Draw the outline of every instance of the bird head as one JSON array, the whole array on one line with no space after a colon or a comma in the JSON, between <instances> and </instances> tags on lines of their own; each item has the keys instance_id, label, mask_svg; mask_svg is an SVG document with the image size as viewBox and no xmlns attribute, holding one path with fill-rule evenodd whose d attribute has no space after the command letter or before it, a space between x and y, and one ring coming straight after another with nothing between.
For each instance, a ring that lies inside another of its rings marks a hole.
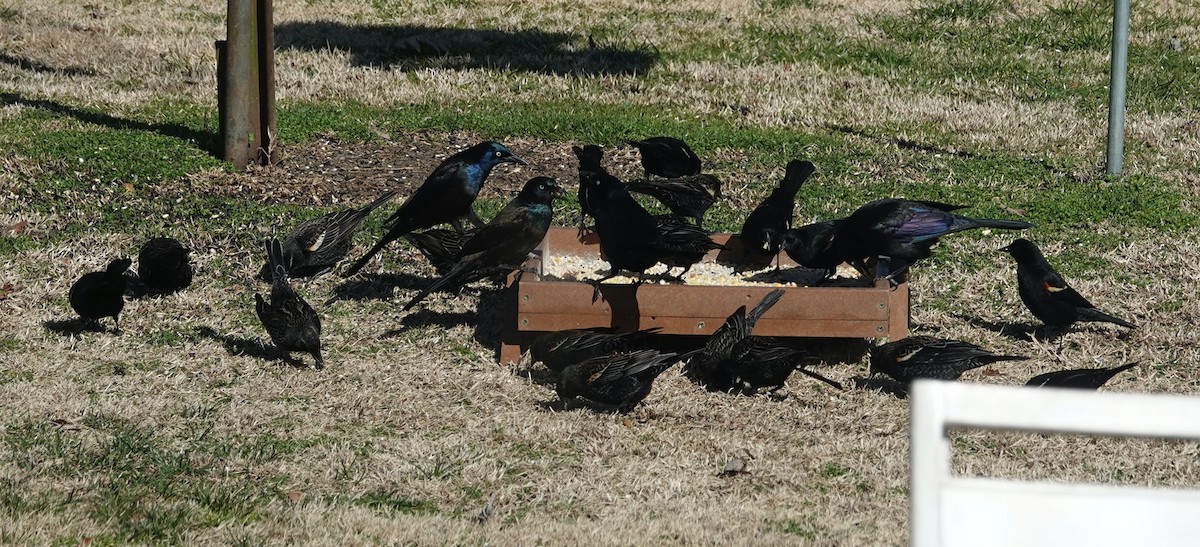
<instances>
[{"instance_id":1,"label":"bird head","mask_svg":"<svg viewBox=\"0 0 1200 547\"><path fill-rule=\"evenodd\" d=\"M110 262L106 269L107 274L119 275L123 273L131 266L132 262L131 258L119 258Z\"/></svg>"},{"instance_id":2,"label":"bird head","mask_svg":"<svg viewBox=\"0 0 1200 547\"><path fill-rule=\"evenodd\" d=\"M527 181L521 192L521 197L533 203L548 203L563 194L562 188L553 178L542 176L531 178Z\"/></svg>"},{"instance_id":3,"label":"bird head","mask_svg":"<svg viewBox=\"0 0 1200 547\"><path fill-rule=\"evenodd\" d=\"M998 250L1009 254L1019 262L1034 260L1042 256L1038 247L1032 242L1023 238L1018 238L1008 245Z\"/></svg>"},{"instance_id":4,"label":"bird head","mask_svg":"<svg viewBox=\"0 0 1200 547\"><path fill-rule=\"evenodd\" d=\"M602 170L601 162L603 158L604 153L602 148L596 145L586 145L582 147L575 146L571 148L573 152L579 160L579 170L586 171L598 172Z\"/></svg>"},{"instance_id":5,"label":"bird head","mask_svg":"<svg viewBox=\"0 0 1200 547\"><path fill-rule=\"evenodd\" d=\"M485 168L489 168L500 163L515 163L521 165L527 165L527 162L513 153L503 145L494 141L486 141L472 147L470 150L477 162Z\"/></svg>"}]
</instances>

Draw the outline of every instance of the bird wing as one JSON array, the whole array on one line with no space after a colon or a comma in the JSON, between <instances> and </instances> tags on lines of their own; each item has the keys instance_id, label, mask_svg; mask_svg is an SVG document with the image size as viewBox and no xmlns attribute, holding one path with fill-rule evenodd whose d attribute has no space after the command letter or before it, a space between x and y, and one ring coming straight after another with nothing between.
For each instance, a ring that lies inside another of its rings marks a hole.
<instances>
[{"instance_id":1,"label":"bird wing","mask_svg":"<svg viewBox=\"0 0 1200 547\"><path fill-rule=\"evenodd\" d=\"M898 239L909 239L915 242L938 237L946 233L953 223L954 216L939 209L929 207L922 205L915 205L907 208L903 215L893 219L889 218L880 225L883 231Z\"/></svg>"},{"instance_id":2,"label":"bird wing","mask_svg":"<svg viewBox=\"0 0 1200 547\"><path fill-rule=\"evenodd\" d=\"M1056 272L1050 271L1043 276L1043 286L1052 299L1077 307L1086 308L1093 308L1095 307L1084 297L1070 286L1063 277Z\"/></svg>"}]
</instances>

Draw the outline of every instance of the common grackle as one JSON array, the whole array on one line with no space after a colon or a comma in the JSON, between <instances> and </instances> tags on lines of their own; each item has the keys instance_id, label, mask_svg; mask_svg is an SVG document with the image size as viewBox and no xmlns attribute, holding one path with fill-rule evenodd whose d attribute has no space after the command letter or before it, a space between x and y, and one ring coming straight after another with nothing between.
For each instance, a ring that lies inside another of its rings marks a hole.
<instances>
[{"instance_id":1,"label":"common grackle","mask_svg":"<svg viewBox=\"0 0 1200 547\"><path fill-rule=\"evenodd\" d=\"M962 207L929 201L916 201L893 198L886 198L870 202L860 207L838 224L834 240L839 253L844 260L863 269L862 264L866 259L878 257L888 262L890 279L895 279L913 262L930 256L932 247L941 236L965 230L983 227L1014 230L1032 227L1031 223L1020 221L969 218L952 213Z\"/></svg>"},{"instance_id":2,"label":"common grackle","mask_svg":"<svg viewBox=\"0 0 1200 547\"><path fill-rule=\"evenodd\" d=\"M562 193L561 188L553 178L539 176L529 180L518 195L511 201L486 225L480 228L477 233L464 243L459 253L457 262L451 270L428 286L406 304L403 309L408 310L434 291L450 283L456 283L469 276L495 268L514 270L520 268L525 259L544 238L549 228L553 215L552 200Z\"/></svg>"},{"instance_id":3,"label":"common grackle","mask_svg":"<svg viewBox=\"0 0 1200 547\"><path fill-rule=\"evenodd\" d=\"M823 270L827 279L835 274L837 267L843 260L834 242L838 224L840 220L818 222L784 231L780 237L782 248L790 258L802 267Z\"/></svg>"},{"instance_id":4,"label":"common grackle","mask_svg":"<svg viewBox=\"0 0 1200 547\"><path fill-rule=\"evenodd\" d=\"M593 215L588 199L589 192L587 183L594 178L596 174L604 170L601 164L603 157L603 149L596 145L586 145L582 147L573 146L572 150L579 162L579 186L577 192L577 198L580 208L580 212L577 237L582 239L587 231L586 218Z\"/></svg>"},{"instance_id":5,"label":"common grackle","mask_svg":"<svg viewBox=\"0 0 1200 547\"><path fill-rule=\"evenodd\" d=\"M801 186L815 172L815 166L809 161L793 160L787 164L784 177L779 184L746 218L741 229L740 236L745 254L750 258L766 256L775 257L781 249L781 242L778 236L790 228L793 221L795 197Z\"/></svg>"},{"instance_id":6,"label":"common grackle","mask_svg":"<svg viewBox=\"0 0 1200 547\"><path fill-rule=\"evenodd\" d=\"M1095 390L1104 385L1116 375L1139 364L1137 361L1123 365L1109 368L1092 368L1052 371L1035 376L1026 383L1027 386L1042 387L1057 387Z\"/></svg>"},{"instance_id":7,"label":"common grackle","mask_svg":"<svg viewBox=\"0 0 1200 547\"><path fill-rule=\"evenodd\" d=\"M784 294L783 289L774 289L765 295L755 307L747 315L745 306L740 307L727 317L726 321L707 338L703 348L690 357L683 372L694 381L712 390L729 390L735 388L733 376L726 370L722 369L722 363L729 361L735 346L741 341L749 337L758 319L777 303Z\"/></svg>"},{"instance_id":8,"label":"common grackle","mask_svg":"<svg viewBox=\"0 0 1200 547\"><path fill-rule=\"evenodd\" d=\"M147 241L139 250L137 271L139 280L152 292L163 294L170 294L188 287L192 282L193 270L189 260L190 250L184 247L178 240L167 237L155 237Z\"/></svg>"},{"instance_id":9,"label":"common grackle","mask_svg":"<svg viewBox=\"0 0 1200 547\"><path fill-rule=\"evenodd\" d=\"M316 277L331 270L349 253L356 230L371 212L394 197L396 192L390 191L384 193L372 202L362 207L343 210L304 221L291 230L282 241L284 261L289 277L293 278ZM260 275L268 281L272 278L271 266L266 264Z\"/></svg>"},{"instance_id":10,"label":"common grackle","mask_svg":"<svg viewBox=\"0 0 1200 547\"><path fill-rule=\"evenodd\" d=\"M702 226L703 216L721 195L721 182L714 176L705 173L678 178L659 180L642 180L630 182L626 190L651 196L663 203L672 213L694 219L696 225Z\"/></svg>"},{"instance_id":11,"label":"common grackle","mask_svg":"<svg viewBox=\"0 0 1200 547\"><path fill-rule=\"evenodd\" d=\"M796 371L828 384L837 389L844 389L840 383L809 370L804 365L812 359L808 352L788 345L775 337L749 336L734 344L729 357L718 365L719 375L726 377L732 386L746 394L752 394L762 388L774 391L782 388L792 373Z\"/></svg>"},{"instance_id":12,"label":"common grackle","mask_svg":"<svg viewBox=\"0 0 1200 547\"><path fill-rule=\"evenodd\" d=\"M611 353L633 350L643 340L659 331L658 327L628 332L616 332L611 328L570 329L546 333L537 338L529 348L531 359L542 362L545 367L555 372L560 372L570 364Z\"/></svg>"},{"instance_id":13,"label":"common grackle","mask_svg":"<svg viewBox=\"0 0 1200 547\"><path fill-rule=\"evenodd\" d=\"M72 308L79 316L88 321L94 323L105 317L112 317L114 321L114 332L120 332L119 323L119 316L124 306L124 294L127 278L124 273L133 262L128 258L119 258L110 262L105 271L91 272L82 275L69 289L69 302Z\"/></svg>"},{"instance_id":14,"label":"common grackle","mask_svg":"<svg viewBox=\"0 0 1200 547\"><path fill-rule=\"evenodd\" d=\"M617 276L622 270L633 272L641 278L646 270L659 262L685 267L701 259L707 250L720 247L713 242L707 232L683 220L667 218L656 220L627 191L624 184L588 155L587 147L575 149L580 158L580 175L582 191L596 221L596 229L602 254L609 263L610 271L605 278L592 282L595 288L593 300L599 297L599 285L603 280Z\"/></svg>"},{"instance_id":15,"label":"common grackle","mask_svg":"<svg viewBox=\"0 0 1200 547\"><path fill-rule=\"evenodd\" d=\"M1134 324L1099 310L1069 285L1066 281L1049 263L1035 244L1025 239L1018 239L1000 250L1010 254L1017 262L1018 291L1021 299L1033 315L1049 327L1066 328L1076 322L1108 322L1132 329L1138 328Z\"/></svg>"},{"instance_id":16,"label":"common grackle","mask_svg":"<svg viewBox=\"0 0 1200 547\"><path fill-rule=\"evenodd\" d=\"M562 371L556 386L556 391L561 400L566 402L575 397L581 397L597 403L616 406L620 412L629 412L650 393L654 380L663 372L680 360L680 355L676 353L663 353L650 349L604 355L568 365Z\"/></svg>"},{"instance_id":17,"label":"common grackle","mask_svg":"<svg viewBox=\"0 0 1200 547\"><path fill-rule=\"evenodd\" d=\"M647 178L652 175L670 179L700 174L701 169L701 160L686 143L676 138L664 136L659 136L637 141L631 140L627 142L639 150L642 164Z\"/></svg>"},{"instance_id":18,"label":"common grackle","mask_svg":"<svg viewBox=\"0 0 1200 547\"><path fill-rule=\"evenodd\" d=\"M404 236L419 252L429 260L439 275L444 275L450 271L458 261L458 256L464 243L476 233L477 229L471 228L461 233L453 229L436 228L418 232L412 232Z\"/></svg>"},{"instance_id":19,"label":"common grackle","mask_svg":"<svg viewBox=\"0 0 1200 547\"><path fill-rule=\"evenodd\" d=\"M386 221L389 225L387 232L366 254L352 265L343 276L353 276L377 253L387 244L414 230L427 228L444 223L452 223L456 230L463 231L462 220L467 219L477 225L483 224L472 210L472 206L483 184L493 168L498 164L508 162L524 165L527 163L497 142L485 141L453 155L443 161L423 183Z\"/></svg>"},{"instance_id":20,"label":"common grackle","mask_svg":"<svg viewBox=\"0 0 1200 547\"><path fill-rule=\"evenodd\" d=\"M911 336L906 338L870 348L870 369L873 374L883 373L902 383L908 383L917 378L926 378L942 380L956 380L966 371L996 362L1010 360L1025 360L1029 357L1009 355L999 355L967 342L923 336Z\"/></svg>"},{"instance_id":21,"label":"common grackle","mask_svg":"<svg viewBox=\"0 0 1200 547\"><path fill-rule=\"evenodd\" d=\"M284 353L298 351L310 353L315 358L315 366L319 371L324 365L321 350L320 337L321 329L320 318L314 310L289 284L283 248L278 239L270 239L264 243L273 277L269 303L260 294L255 294L257 315L277 348Z\"/></svg>"}]
</instances>

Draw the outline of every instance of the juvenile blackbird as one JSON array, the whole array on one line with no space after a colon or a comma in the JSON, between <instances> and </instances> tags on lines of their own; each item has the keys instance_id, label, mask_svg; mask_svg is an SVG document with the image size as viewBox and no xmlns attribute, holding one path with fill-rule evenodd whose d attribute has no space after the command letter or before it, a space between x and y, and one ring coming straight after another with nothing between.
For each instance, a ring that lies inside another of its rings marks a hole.
<instances>
[{"instance_id":1,"label":"juvenile blackbird","mask_svg":"<svg viewBox=\"0 0 1200 547\"><path fill-rule=\"evenodd\" d=\"M727 249L727 247L712 240L709 232L677 215L658 215L654 217L659 236L662 242L662 251L659 255L659 260L669 268L679 267L684 269L673 278L682 282L683 276L711 250L720 249Z\"/></svg>"},{"instance_id":2,"label":"juvenile blackbird","mask_svg":"<svg viewBox=\"0 0 1200 547\"><path fill-rule=\"evenodd\" d=\"M282 244L278 239L271 239L265 242L269 265L273 274L272 285L269 302L256 292L256 313L276 347L281 351L287 353L298 351L310 353L315 358L315 366L319 371L324 366L321 351L320 337L321 329L320 318L313 309L289 284Z\"/></svg>"},{"instance_id":3,"label":"juvenile blackbird","mask_svg":"<svg viewBox=\"0 0 1200 547\"><path fill-rule=\"evenodd\" d=\"M511 201L486 225L480 228L476 234L463 244L456 263L451 270L428 286L406 304L403 309L408 310L434 291L451 283L460 283L462 279L496 268L511 270L520 268L525 259L545 237L553 216L552 200L562 193L561 188L553 178L539 176L529 180L518 195Z\"/></svg>"},{"instance_id":4,"label":"juvenile blackbird","mask_svg":"<svg viewBox=\"0 0 1200 547\"><path fill-rule=\"evenodd\" d=\"M694 219L696 225L702 226L703 216L721 195L721 183L714 175L698 174L684 177L660 180L649 179L630 182L626 190L651 196L661 202L674 214Z\"/></svg>"},{"instance_id":5,"label":"juvenile blackbird","mask_svg":"<svg viewBox=\"0 0 1200 547\"><path fill-rule=\"evenodd\" d=\"M866 259L880 257L888 262L890 271L888 277L894 279L913 262L930 256L932 247L941 236L965 230L984 227L1015 230L1033 227L1029 222L992 219L980 219L961 216L951 212L962 207L929 201L916 201L893 198L886 198L870 202L860 207L838 224L834 240L841 257L847 262L861 266Z\"/></svg>"},{"instance_id":6,"label":"juvenile blackbird","mask_svg":"<svg viewBox=\"0 0 1200 547\"><path fill-rule=\"evenodd\" d=\"M473 228L461 233L452 229L436 228L407 234L403 237L408 241L424 256L429 260L439 275L444 275L450 271L458 261L458 256L464 243L472 237L478 231Z\"/></svg>"},{"instance_id":7,"label":"juvenile blackbird","mask_svg":"<svg viewBox=\"0 0 1200 547\"><path fill-rule=\"evenodd\" d=\"M568 365L562 371L556 386L556 391L561 400L566 402L577 396L598 403L616 406L620 412L629 412L650 393L654 380L663 372L680 360L679 353L661 353L655 350L647 349L603 355Z\"/></svg>"},{"instance_id":8,"label":"juvenile blackbird","mask_svg":"<svg viewBox=\"0 0 1200 547\"><path fill-rule=\"evenodd\" d=\"M967 342L923 336L911 336L906 338L870 348L870 367L872 374L883 373L898 381L906 384L917 378L926 378L942 380L956 380L966 371L996 362L1010 360L1027 360L1026 356L999 355Z\"/></svg>"},{"instance_id":9,"label":"juvenile blackbird","mask_svg":"<svg viewBox=\"0 0 1200 547\"><path fill-rule=\"evenodd\" d=\"M783 232L780 238L782 248L790 258L802 267L823 270L825 274L825 279L832 277L843 260L834 243L839 220L817 222Z\"/></svg>"},{"instance_id":10,"label":"juvenile blackbird","mask_svg":"<svg viewBox=\"0 0 1200 547\"><path fill-rule=\"evenodd\" d=\"M607 354L632 350L643 340L659 331L659 327L628 332L616 332L613 328L571 329L546 333L535 340L529 348L531 358L542 363L547 368L555 372L560 372L570 364Z\"/></svg>"},{"instance_id":11,"label":"juvenile blackbird","mask_svg":"<svg viewBox=\"0 0 1200 547\"><path fill-rule=\"evenodd\" d=\"M284 264L291 278L315 277L330 271L348 254L353 242L353 237L358 228L371 212L394 197L396 192L390 191L384 193L372 202L362 207L347 209L304 221L289 232L282 241ZM273 275L268 264L263 270L263 278L270 280Z\"/></svg>"},{"instance_id":12,"label":"juvenile blackbird","mask_svg":"<svg viewBox=\"0 0 1200 547\"><path fill-rule=\"evenodd\" d=\"M155 237L145 242L139 251L137 273L140 280L152 292L163 294L173 293L188 287L192 282L193 270L189 260L190 250L186 248L177 240L167 237Z\"/></svg>"},{"instance_id":13,"label":"juvenile blackbird","mask_svg":"<svg viewBox=\"0 0 1200 547\"><path fill-rule=\"evenodd\" d=\"M793 160L787 164L784 178L780 182L777 188L769 195L748 215L741 229L740 236L746 255L751 258L764 256L775 257L781 249L781 242L778 236L790 228L793 219L795 197L801 186L815 171L815 166L809 161Z\"/></svg>"},{"instance_id":14,"label":"juvenile blackbird","mask_svg":"<svg viewBox=\"0 0 1200 547\"><path fill-rule=\"evenodd\" d=\"M709 389L723 391L735 388L734 379L728 371L722 368L722 364L730 360L735 346L741 341L749 337L758 319L781 299L785 291L781 289L774 289L765 295L755 307L747 315L745 306L740 307L727 317L726 321L707 338L704 347L691 356L684 368L684 373L695 382L705 386Z\"/></svg>"},{"instance_id":15,"label":"juvenile blackbird","mask_svg":"<svg viewBox=\"0 0 1200 547\"><path fill-rule=\"evenodd\" d=\"M730 357L718 365L719 374L729 379L732 386L746 394L752 394L763 388L774 391L782 388L792 373L796 371L828 384L837 389L844 389L840 383L810 370L802 366L812 358L807 351L787 345L775 337L749 336L734 344Z\"/></svg>"},{"instance_id":16,"label":"juvenile blackbird","mask_svg":"<svg viewBox=\"0 0 1200 547\"><path fill-rule=\"evenodd\" d=\"M700 174L701 168L701 160L686 143L676 138L664 136L659 136L637 141L626 141L639 150L642 164L647 178L652 175L670 179Z\"/></svg>"},{"instance_id":17,"label":"juvenile blackbird","mask_svg":"<svg viewBox=\"0 0 1200 547\"><path fill-rule=\"evenodd\" d=\"M92 323L98 323L103 317L112 317L114 321L114 332L120 332L119 323L119 316L124 306L124 293L127 279L124 273L133 262L128 258L119 258L110 262L104 271L85 273L69 289L69 302L73 310L82 318Z\"/></svg>"},{"instance_id":18,"label":"juvenile blackbird","mask_svg":"<svg viewBox=\"0 0 1200 547\"><path fill-rule=\"evenodd\" d=\"M1022 301L1034 316L1050 327L1066 328L1076 322L1108 322L1132 329L1138 328L1134 324L1101 311L1071 287L1066 281L1048 262L1035 244L1025 239L1018 239L1000 250L1010 254L1017 262L1018 291Z\"/></svg>"},{"instance_id":19,"label":"juvenile blackbird","mask_svg":"<svg viewBox=\"0 0 1200 547\"><path fill-rule=\"evenodd\" d=\"M471 208L482 186L493 168L500 163L517 163L525 166L526 162L497 142L485 141L453 155L442 162L424 182L386 221L389 225L386 233L368 252L348 269L344 276L349 277L356 273L387 244L414 230L429 228L442 223L451 223L459 232L463 231L462 220L467 219L477 225L482 224Z\"/></svg>"},{"instance_id":20,"label":"juvenile blackbird","mask_svg":"<svg viewBox=\"0 0 1200 547\"><path fill-rule=\"evenodd\" d=\"M1139 364L1139 362L1133 362L1123 365L1110 368L1090 368L1054 371L1040 374L1030 379L1026 384L1027 386L1044 387L1057 387L1095 390L1104 385L1116 375Z\"/></svg>"}]
</instances>

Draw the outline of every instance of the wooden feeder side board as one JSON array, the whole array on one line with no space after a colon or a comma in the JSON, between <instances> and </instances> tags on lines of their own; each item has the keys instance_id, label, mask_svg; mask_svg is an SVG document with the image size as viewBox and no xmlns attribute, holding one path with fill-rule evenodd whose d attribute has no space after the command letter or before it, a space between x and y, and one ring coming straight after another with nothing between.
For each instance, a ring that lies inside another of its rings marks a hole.
<instances>
[{"instance_id":1,"label":"wooden feeder side board","mask_svg":"<svg viewBox=\"0 0 1200 547\"><path fill-rule=\"evenodd\" d=\"M540 279L538 275L526 273L520 277L510 276L507 290L505 323L499 355L501 363L517 362L524 347L539 333L573 328L614 327L622 331L660 327L663 334L684 335L709 335L723 323L730 314L740 306L751 308L776 286L732 286L603 284L597 302L592 302L593 287L585 282ZM906 281L893 288L884 279L869 287L784 287L784 296L757 323L754 334L768 336L861 338L886 338L894 340L907 336L909 313L909 295ZM538 250L539 257L554 255L599 256L598 242L593 233L580 242L575 228L552 227ZM729 234L713 234L713 239L728 246L730 250L715 250L705 257L706 261L738 262L741 257L740 239ZM531 271L542 272L542 258L532 258L524 265ZM780 261L783 267L796 265L783 254Z\"/></svg>"}]
</instances>

